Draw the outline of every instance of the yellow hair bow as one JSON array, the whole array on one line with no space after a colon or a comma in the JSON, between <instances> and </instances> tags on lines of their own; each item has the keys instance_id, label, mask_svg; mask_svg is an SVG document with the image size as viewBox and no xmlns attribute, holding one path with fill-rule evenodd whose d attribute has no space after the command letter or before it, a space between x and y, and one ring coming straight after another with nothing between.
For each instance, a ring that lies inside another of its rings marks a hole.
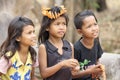
<instances>
[{"instance_id":1,"label":"yellow hair bow","mask_svg":"<svg viewBox=\"0 0 120 80\"><path fill-rule=\"evenodd\" d=\"M61 10L60 8L60 13L54 12L51 11L51 8L42 8L42 13L45 17L46 16L51 19L55 19L59 17L61 15L67 12L66 8L63 7L65 6L60 6Z\"/></svg>"}]
</instances>

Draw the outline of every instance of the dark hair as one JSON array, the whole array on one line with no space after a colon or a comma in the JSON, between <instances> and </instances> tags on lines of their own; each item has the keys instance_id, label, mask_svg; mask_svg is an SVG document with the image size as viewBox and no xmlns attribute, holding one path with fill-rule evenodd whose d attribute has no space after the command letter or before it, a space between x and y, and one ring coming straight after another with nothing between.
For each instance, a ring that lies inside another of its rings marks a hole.
<instances>
[{"instance_id":1,"label":"dark hair","mask_svg":"<svg viewBox=\"0 0 120 80\"><path fill-rule=\"evenodd\" d=\"M48 41L49 35L48 31L45 30L51 25L51 23L55 21L57 19L50 19L49 17L45 16L43 16L43 17L40 30L39 29L39 33L38 40L39 44L45 42L47 39ZM58 13L60 13L61 7L55 6L53 7L49 10L55 14L55 12ZM61 16L60 14L60 17L64 17L66 21L66 25L68 25L68 20L69 22L68 16L66 14L62 14Z\"/></svg>"},{"instance_id":2,"label":"dark hair","mask_svg":"<svg viewBox=\"0 0 120 80\"><path fill-rule=\"evenodd\" d=\"M3 43L0 48L0 50L1 56L5 56L5 57L7 60L11 58L15 53L17 50L20 50L20 46L18 41L15 40L20 36L21 36L22 32L23 32L23 28L28 25L32 25L34 28L34 26L33 22L29 19L25 17L17 17L13 19L9 25L8 30L8 37L7 38ZM35 59L36 57L36 52L30 45L29 50L33 61L37 60ZM8 53L10 50L11 54L12 55L8 56L6 55L7 51Z\"/></svg>"},{"instance_id":3,"label":"dark hair","mask_svg":"<svg viewBox=\"0 0 120 80\"><path fill-rule=\"evenodd\" d=\"M85 10L85 11L77 13L75 17L74 18L74 22L76 29L81 29L83 24L83 20L87 17L90 16L94 16L94 17L97 23L97 19L93 12L90 10Z\"/></svg>"}]
</instances>

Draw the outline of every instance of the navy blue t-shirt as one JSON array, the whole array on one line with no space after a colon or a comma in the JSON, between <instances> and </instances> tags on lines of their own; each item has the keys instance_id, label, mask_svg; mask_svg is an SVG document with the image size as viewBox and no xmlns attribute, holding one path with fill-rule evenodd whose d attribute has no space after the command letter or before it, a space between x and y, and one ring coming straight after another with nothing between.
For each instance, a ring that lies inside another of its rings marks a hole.
<instances>
[{"instance_id":1,"label":"navy blue t-shirt","mask_svg":"<svg viewBox=\"0 0 120 80\"><path fill-rule=\"evenodd\" d=\"M103 53L103 51L100 45L99 40L95 39L94 43L94 47L93 45L92 49L89 49L84 46L80 41L80 38L74 45L74 58L78 60L80 62L84 63L85 60L89 61L88 62L88 64L85 64L83 69L84 69L91 65L95 65L98 59L100 58ZM93 80L91 75L87 75L85 76L80 78L72 79L75 80Z\"/></svg>"}]
</instances>

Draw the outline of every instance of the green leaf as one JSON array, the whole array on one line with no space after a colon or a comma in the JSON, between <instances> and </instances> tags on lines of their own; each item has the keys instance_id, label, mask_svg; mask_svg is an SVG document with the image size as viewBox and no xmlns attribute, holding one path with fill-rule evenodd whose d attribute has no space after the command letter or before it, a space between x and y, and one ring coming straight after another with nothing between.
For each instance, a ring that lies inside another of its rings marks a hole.
<instances>
[{"instance_id":1,"label":"green leaf","mask_svg":"<svg viewBox=\"0 0 120 80\"><path fill-rule=\"evenodd\" d=\"M84 66L84 62L83 64L81 61L80 66Z\"/></svg>"},{"instance_id":2,"label":"green leaf","mask_svg":"<svg viewBox=\"0 0 120 80\"><path fill-rule=\"evenodd\" d=\"M90 61L86 59L84 61L84 65L87 65Z\"/></svg>"}]
</instances>

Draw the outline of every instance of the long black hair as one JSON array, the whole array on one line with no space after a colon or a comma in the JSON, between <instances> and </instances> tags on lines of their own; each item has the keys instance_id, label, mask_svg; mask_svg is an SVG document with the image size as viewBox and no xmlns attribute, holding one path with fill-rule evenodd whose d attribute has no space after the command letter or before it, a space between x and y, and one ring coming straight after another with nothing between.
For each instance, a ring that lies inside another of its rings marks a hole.
<instances>
[{"instance_id":1,"label":"long black hair","mask_svg":"<svg viewBox=\"0 0 120 80\"><path fill-rule=\"evenodd\" d=\"M13 55L14 57L15 52L18 50L20 50L20 46L18 41L15 40L19 37L20 37L23 31L23 28L28 25L32 25L34 28L34 26L33 22L29 19L25 17L15 17L11 22L9 25L8 30L8 36L1 46L0 49L1 56L4 56L7 60L11 58ZM30 46L29 49L31 55L32 61L35 61L36 59L36 51L34 50L35 49ZM11 52L11 55L9 56L8 57L6 53L8 52Z\"/></svg>"},{"instance_id":2,"label":"long black hair","mask_svg":"<svg viewBox=\"0 0 120 80\"><path fill-rule=\"evenodd\" d=\"M44 43L47 39L48 41L49 35L48 31L45 30L50 26L52 22L53 22L57 19L52 19L46 16L43 16L43 17L40 30L39 29L39 33L38 40L39 44L42 43ZM55 13L60 13L61 9L61 7L55 6L51 8L50 11L54 13L57 12ZM64 13L65 14L61 14L60 17L64 17L66 21L66 25L68 25L68 20L69 22L68 16Z\"/></svg>"}]
</instances>

